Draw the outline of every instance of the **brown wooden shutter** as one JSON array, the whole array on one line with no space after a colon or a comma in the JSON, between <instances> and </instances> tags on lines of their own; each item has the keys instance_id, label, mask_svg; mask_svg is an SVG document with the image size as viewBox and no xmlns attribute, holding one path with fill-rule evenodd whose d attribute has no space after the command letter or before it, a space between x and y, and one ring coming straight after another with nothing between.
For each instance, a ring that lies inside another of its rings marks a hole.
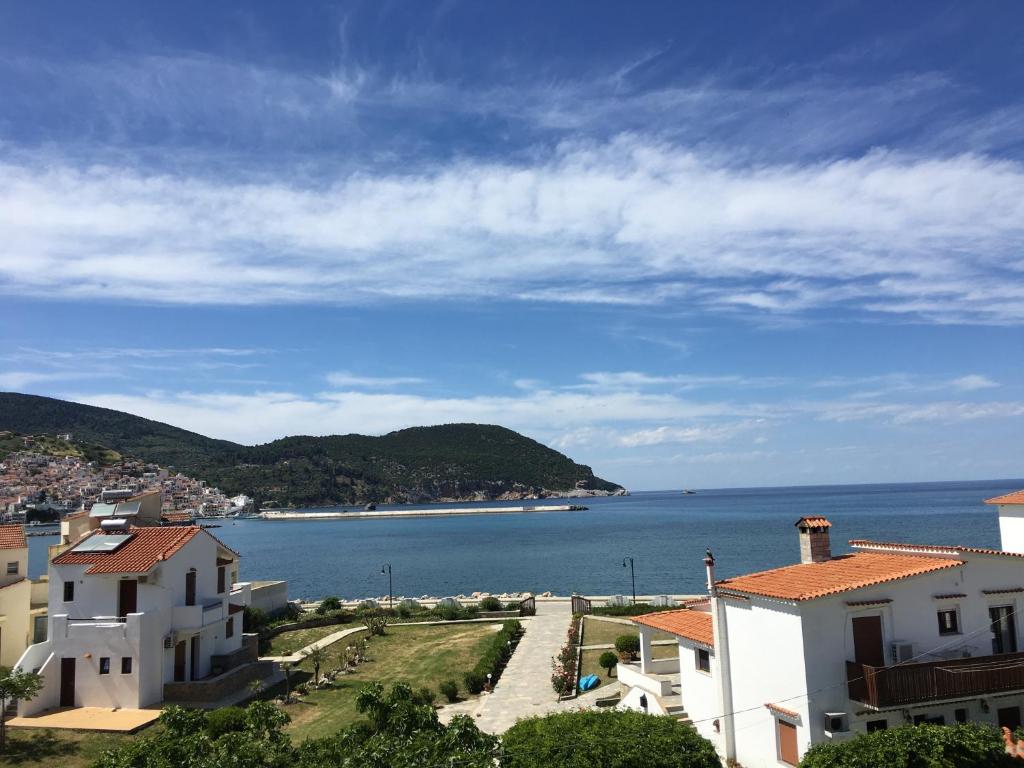
<instances>
[{"instance_id":1,"label":"brown wooden shutter","mask_svg":"<svg viewBox=\"0 0 1024 768\"><path fill-rule=\"evenodd\" d=\"M797 766L799 762L799 758L797 744L797 729L795 725L781 720L777 720L778 739L779 749L779 758L782 762L793 766Z\"/></svg>"}]
</instances>

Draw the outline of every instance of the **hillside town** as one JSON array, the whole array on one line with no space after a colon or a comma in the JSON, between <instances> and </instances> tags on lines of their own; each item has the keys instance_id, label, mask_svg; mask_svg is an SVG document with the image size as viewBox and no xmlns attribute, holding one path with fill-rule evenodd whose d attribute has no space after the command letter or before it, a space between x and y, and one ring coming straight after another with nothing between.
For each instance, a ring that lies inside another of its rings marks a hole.
<instances>
[{"instance_id":1,"label":"hillside town","mask_svg":"<svg viewBox=\"0 0 1024 768\"><path fill-rule=\"evenodd\" d=\"M75 456L58 456L34 450L35 437L23 437L25 449L9 454L0 464L0 518L5 522L55 521L62 515L80 511L88 511L101 497L105 489L118 489L125 497L160 491L162 511L199 517L219 516L244 509L252 502L245 496L228 497L216 487L211 487L204 481L129 457L123 457L109 465ZM57 436L70 443L74 436L66 434Z\"/></svg>"}]
</instances>

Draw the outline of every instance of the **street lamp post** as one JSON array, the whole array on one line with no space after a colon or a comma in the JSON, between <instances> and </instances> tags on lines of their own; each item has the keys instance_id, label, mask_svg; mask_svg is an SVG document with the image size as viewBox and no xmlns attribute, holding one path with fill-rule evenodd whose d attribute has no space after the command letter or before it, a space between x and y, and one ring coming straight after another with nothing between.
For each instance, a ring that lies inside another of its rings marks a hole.
<instances>
[{"instance_id":1,"label":"street lamp post","mask_svg":"<svg viewBox=\"0 0 1024 768\"><path fill-rule=\"evenodd\" d=\"M632 602L634 606L636 603L636 593L635 580L634 561L633 557L629 556L624 558L622 564L624 568L627 566L627 560L630 569L632 588Z\"/></svg>"},{"instance_id":2,"label":"street lamp post","mask_svg":"<svg viewBox=\"0 0 1024 768\"><path fill-rule=\"evenodd\" d=\"M393 608L393 599L392 576L392 568L390 563L386 563L382 566L381 573L382 575L386 573L388 577L389 609Z\"/></svg>"}]
</instances>

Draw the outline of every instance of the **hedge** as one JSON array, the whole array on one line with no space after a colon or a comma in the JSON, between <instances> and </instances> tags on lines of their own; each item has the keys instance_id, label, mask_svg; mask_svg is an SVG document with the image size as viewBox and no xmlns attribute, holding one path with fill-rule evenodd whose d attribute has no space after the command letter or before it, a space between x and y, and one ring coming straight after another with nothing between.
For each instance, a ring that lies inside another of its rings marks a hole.
<instances>
[{"instance_id":1,"label":"hedge","mask_svg":"<svg viewBox=\"0 0 1024 768\"><path fill-rule=\"evenodd\" d=\"M473 669L464 675L464 682L469 693L473 694L480 693L487 681L487 673L492 675L491 681L492 685L497 682L514 649L517 644L522 633L522 624L517 620L510 620L503 623L498 633L494 635Z\"/></svg>"}]
</instances>

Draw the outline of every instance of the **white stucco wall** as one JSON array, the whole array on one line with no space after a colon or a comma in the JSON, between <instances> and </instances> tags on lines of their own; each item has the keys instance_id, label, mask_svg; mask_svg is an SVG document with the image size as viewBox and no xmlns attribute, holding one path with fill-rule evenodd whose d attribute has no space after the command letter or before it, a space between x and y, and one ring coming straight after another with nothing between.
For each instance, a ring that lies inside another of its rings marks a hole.
<instances>
[{"instance_id":1,"label":"white stucco wall","mask_svg":"<svg viewBox=\"0 0 1024 768\"><path fill-rule=\"evenodd\" d=\"M999 525L1001 541L1001 548L1006 551L1024 553L1024 505L1018 504L1011 505L997 505L999 520Z\"/></svg>"},{"instance_id":2,"label":"white stucco wall","mask_svg":"<svg viewBox=\"0 0 1024 768\"><path fill-rule=\"evenodd\" d=\"M713 650L684 639L679 639L678 644L681 694L684 706L688 715L701 735L710 740L718 746L720 735L715 729L713 721L721 714L718 710L714 678L712 674L699 671L696 666L695 649L702 648L709 651L712 671L715 669L717 661Z\"/></svg>"},{"instance_id":3,"label":"white stucco wall","mask_svg":"<svg viewBox=\"0 0 1024 768\"><path fill-rule=\"evenodd\" d=\"M32 631L31 602L32 584L26 577L0 588L0 666L11 667L16 663L30 643Z\"/></svg>"}]
</instances>

